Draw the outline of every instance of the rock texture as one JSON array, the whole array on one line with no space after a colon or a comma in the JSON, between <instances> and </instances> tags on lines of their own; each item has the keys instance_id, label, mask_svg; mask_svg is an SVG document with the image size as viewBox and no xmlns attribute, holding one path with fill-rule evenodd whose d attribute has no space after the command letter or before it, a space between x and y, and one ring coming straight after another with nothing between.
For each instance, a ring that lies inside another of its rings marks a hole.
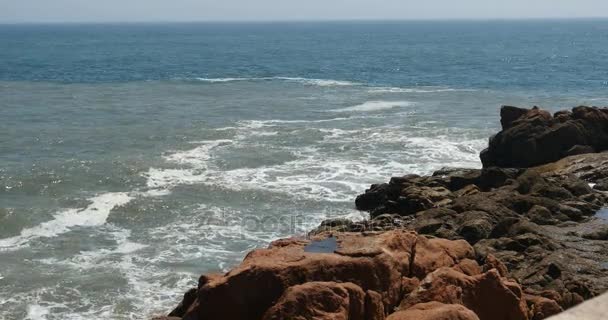
<instances>
[{"instance_id":1,"label":"rock texture","mask_svg":"<svg viewBox=\"0 0 608 320\"><path fill-rule=\"evenodd\" d=\"M484 167L498 166L503 167L530 167L556 161L566 156L608 150L608 109L581 106L574 108L570 111L560 111L552 115L546 111L536 108L526 109L507 106L503 106L501 110L501 119L502 131L490 139L489 147L480 154Z\"/></svg>"},{"instance_id":2,"label":"rock texture","mask_svg":"<svg viewBox=\"0 0 608 320\"><path fill-rule=\"evenodd\" d=\"M276 241L267 248L252 251L237 268L222 276L207 277L196 290L196 299L192 302L187 295L181 305L186 311L180 316L184 319L363 319L382 319L398 310L402 312L423 315L428 319L439 319L444 311L466 319L508 319L528 319L528 308L522 288L491 265L481 266L475 261L474 249L465 240L451 240L424 237L412 231L395 230L383 232L317 234L311 240L295 239L285 239ZM337 248L332 252L322 253L306 251L308 246L331 236L337 240ZM440 302L446 305L424 305L430 302ZM496 298L489 309L488 304L492 297ZM405 316L397 314L393 319L399 319Z\"/></svg>"},{"instance_id":3,"label":"rock texture","mask_svg":"<svg viewBox=\"0 0 608 320\"><path fill-rule=\"evenodd\" d=\"M604 179L607 173L602 170L608 165L608 153L572 156L554 164L524 170L516 169L487 168L480 170L463 169L441 170L430 176L409 176L394 178L387 184L374 185L364 194L357 197L357 203L371 212L372 220L358 223L357 228L389 229L393 226L415 230L420 233L448 239L464 239L475 247L477 261L483 262L489 254L503 262L510 271L509 275L530 290L537 292L552 290L559 294L558 303L563 309L608 290L608 271L605 263L608 259L608 245L605 241L606 223L593 216L608 200L606 193L590 187L598 179ZM414 198L404 197L403 193L413 193L415 189L440 191L441 197L427 192L427 196ZM410 202L421 202L425 205L415 206Z\"/></svg>"}]
</instances>

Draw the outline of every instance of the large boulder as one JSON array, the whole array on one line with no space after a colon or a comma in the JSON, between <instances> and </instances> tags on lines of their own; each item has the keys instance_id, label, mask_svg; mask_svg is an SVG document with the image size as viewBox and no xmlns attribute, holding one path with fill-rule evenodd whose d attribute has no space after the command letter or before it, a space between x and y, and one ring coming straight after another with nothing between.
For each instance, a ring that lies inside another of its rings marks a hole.
<instances>
[{"instance_id":1,"label":"large boulder","mask_svg":"<svg viewBox=\"0 0 608 320\"><path fill-rule=\"evenodd\" d=\"M447 304L460 304L471 310L482 320L528 320L528 309L521 289L519 285L500 276L499 272L494 269L479 275L470 276L457 271L451 268L440 268L426 276L418 288L402 301L400 308L407 309L419 303L427 301L435 301Z\"/></svg>"},{"instance_id":2,"label":"large boulder","mask_svg":"<svg viewBox=\"0 0 608 320\"><path fill-rule=\"evenodd\" d=\"M206 277L198 289L197 298L182 317L186 319L275 319L282 318L297 319L296 314L305 314L303 310L322 313L332 313L346 319L357 319L362 314L377 314L379 309L389 312L399 305L405 293L414 288L417 281L438 268L457 266L463 260L474 259L474 252L471 246L462 240L429 239L410 231L394 230L380 233L335 233L330 237L326 234L315 235L312 240L298 239L284 239L273 242L269 248L251 251L239 266L221 277ZM292 308L296 313L290 313Z\"/></svg>"},{"instance_id":3,"label":"large boulder","mask_svg":"<svg viewBox=\"0 0 608 320\"><path fill-rule=\"evenodd\" d=\"M373 291L364 292L358 285L351 283L319 282L310 282L290 287L274 305L265 313L263 320L282 320L286 319L301 320L309 319L328 320L344 319L357 320L384 320L384 311L380 295Z\"/></svg>"},{"instance_id":4,"label":"large boulder","mask_svg":"<svg viewBox=\"0 0 608 320\"><path fill-rule=\"evenodd\" d=\"M580 106L572 109L572 112L558 112L553 116L547 112L538 108L526 109L504 106L501 110L501 118L502 130L490 139L489 147L483 151L480 156L484 167L531 167L556 161L566 156L608 150L608 108L601 108Z\"/></svg>"},{"instance_id":5,"label":"large boulder","mask_svg":"<svg viewBox=\"0 0 608 320\"><path fill-rule=\"evenodd\" d=\"M386 320L413 320L411 319L420 320L479 320L479 317L474 312L459 304L446 304L438 302L430 302L424 303L417 304L403 311L399 311L392 314Z\"/></svg>"}]
</instances>

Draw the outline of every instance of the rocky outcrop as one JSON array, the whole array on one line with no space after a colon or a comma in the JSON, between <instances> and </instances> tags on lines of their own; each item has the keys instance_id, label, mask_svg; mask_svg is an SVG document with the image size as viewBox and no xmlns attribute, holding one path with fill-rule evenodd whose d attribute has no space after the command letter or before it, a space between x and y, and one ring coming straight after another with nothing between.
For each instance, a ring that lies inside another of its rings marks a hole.
<instances>
[{"instance_id":1,"label":"rocky outcrop","mask_svg":"<svg viewBox=\"0 0 608 320\"><path fill-rule=\"evenodd\" d=\"M567 298L556 301L563 309L608 290L608 271L604 262L608 260L608 245L605 241L606 224L593 215L607 203L608 197L606 193L589 187L608 174L603 170L608 164L608 153L572 156L552 164L525 170L496 168L440 170L431 176L409 176L392 178L388 184L374 185L364 194L358 197L358 203L365 202L373 218L357 225L376 229L397 225L402 228L415 230L420 233L448 239L464 239L475 247L477 261L483 262L489 254L503 262L510 271L509 275L527 288L536 292L552 290ZM403 199L404 194L417 193L414 189L424 190L427 196ZM370 192L375 199L383 199L372 206L367 201ZM412 201L421 201L425 206L400 205ZM436 193L426 192L432 189L441 191Z\"/></svg>"},{"instance_id":2,"label":"rocky outcrop","mask_svg":"<svg viewBox=\"0 0 608 320\"><path fill-rule=\"evenodd\" d=\"M404 311L399 311L394 313L387 318L387 320L408 320L412 319L421 320L479 320L479 317L474 312L459 304L445 304L438 302L430 302L426 303L417 304Z\"/></svg>"},{"instance_id":3,"label":"rocky outcrop","mask_svg":"<svg viewBox=\"0 0 608 320\"><path fill-rule=\"evenodd\" d=\"M474 250L466 241L429 238L410 231L394 230L385 232L347 233L321 233L309 239L284 239L273 242L268 248L251 251L239 266L222 276L204 277L196 291L196 300L187 302L188 294L181 305L186 311L180 315L183 319L361 319L383 319L399 310L391 319L400 319L409 314L421 315L429 319L437 319L443 311L472 319L513 319L527 319L529 311L522 288L491 265L481 266L476 262ZM317 243L334 238L336 246L324 252L309 249ZM491 297L495 297L492 308L484 307ZM446 305L426 304L430 302L440 302Z\"/></svg>"},{"instance_id":4,"label":"rocky outcrop","mask_svg":"<svg viewBox=\"0 0 608 320\"><path fill-rule=\"evenodd\" d=\"M241 264L226 274L201 275L198 286L185 293L183 301L168 315L182 319L264 319L423 319L436 320L545 319L608 290L608 220L596 216L608 203L608 153L589 153L608 148L608 110L580 107L552 115L544 110L503 107L501 111L502 131L491 139L489 148L482 153L484 169L444 168L429 176L409 175L391 178L388 183L373 185L355 200L358 210L370 211L370 219L362 221L335 219L325 221L307 237L276 240L268 248L251 251Z\"/></svg>"},{"instance_id":5,"label":"rocky outcrop","mask_svg":"<svg viewBox=\"0 0 608 320\"><path fill-rule=\"evenodd\" d=\"M526 109L507 106L503 106L501 110L501 120L502 130L490 139L489 147L481 153L481 159L484 167L530 167L557 161L566 156L608 150L608 109L582 106L574 108L570 111L560 111L552 115L546 111L538 108Z\"/></svg>"}]
</instances>

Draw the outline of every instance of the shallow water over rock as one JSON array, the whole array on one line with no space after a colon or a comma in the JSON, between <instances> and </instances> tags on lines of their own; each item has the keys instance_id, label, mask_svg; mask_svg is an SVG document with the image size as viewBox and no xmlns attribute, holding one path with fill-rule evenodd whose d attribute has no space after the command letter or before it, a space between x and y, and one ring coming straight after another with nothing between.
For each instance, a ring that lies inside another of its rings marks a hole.
<instances>
[{"instance_id":1,"label":"shallow water over rock","mask_svg":"<svg viewBox=\"0 0 608 320\"><path fill-rule=\"evenodd\" d=\"M605 207L597 211L596 216L597 217L603 220L603 221L608 223L608 207Z\"/></svg>"},{"instance_id":2,"label":"shallow water over rock","mask_svg":"<svg viewBox=\"0 0 608 320\"><path fill-rule=\"evenodd\" d=\"M337 248L337 242L335 237L329 237L329 238L322 240L317 240L313 241L304 248L305 253L306 252L315 253L333 253Z\"/></svg>"}]
</instances>

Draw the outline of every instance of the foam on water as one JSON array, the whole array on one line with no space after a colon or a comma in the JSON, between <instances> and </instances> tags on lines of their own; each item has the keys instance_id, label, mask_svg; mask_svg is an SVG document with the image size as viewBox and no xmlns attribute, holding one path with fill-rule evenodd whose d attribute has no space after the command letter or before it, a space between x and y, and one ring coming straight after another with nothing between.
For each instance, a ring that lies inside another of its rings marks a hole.
<instances>
[{"instance_id":1,"label":"foam on water","mask_svg":"<svg viewBox=\"0 0 608 320\"><path fill-rule=\"evenodd\" d=\"M250 81L283 81L300 83L306 85L310 85L323 87L344 86L356 86L361 84L349 81L326 79L319 79L299 77L284 77L278 76L276 77L239 77L217 78L204 78L200 77L195 79L199 81L211 83L224 83L241 81L245 82Z\"/></svg>"},{"instance_id":2,"label":"foam on water","mask_svg":"<svg viewBox=\"0 0 608 320\"><path fill-rule=\"evenodd\" d=\"M61 211L55 214L52 220L40 224L34 227L23 229L19 235L11 238L0 239L0 250L5 249L16 249L24 245L30 240L43 237L54 237L69 231L73 227L80 226L89 227L98 226L104 224L110 213L113 208L127 204L133 199L128 193L120 192L106 193L87 199L92 203L82 209L72 208Z\"/></svg>"},{"instance_id":3,"label":"foam on water","mask_svg":"<svg viewBox=\"0 0 608 320\"><path fill-rule=\"evenodd\" d=\"M349 107L330 110L336 112L369 112L385 110L400 107L408 107L413 105L413 103L409 101L368 101L361 104Z\"/></svg>"},{"instance_id":4,"label":"foam on water","mask_svg":"<svg viewBox=\"0 0 608 320\"><path fill-rule=\"evenodd\" d=\"M430 132L422 126L419 132L413 131L406 132L394 126L351 129L303 127L299 130L317 131L325 136L313 146L296 148L284 147L295 159L272 165L251 168L219 169L212 165L215 152L228 149L237 150L242 147L251 145L253 137L275 136L278 129L301 122L276 120L258 121L239 121L233 140L199 141L200 145L190 150L178 151L164 156L168 162L183 166L181 168L167 169L151 168L144 175L147 179L147 186L156 190L169 190L181 184L205 184L237 191L254 190L288 194L297 199L306 199L318 201L350 202L356 194L360 193L371 183L381 181L394 174L411 173L425 174L446 165L475 167L479 166L478 152L486 145L486 139L468 139L459 132L449 132L427 136ZM342 150L353 149L351 153L325 151L335 147ZM296 130L283 134L299 136L301 131ZM387 145L385 150L377 150L376 146Z\"/></svg>"},{"instance_id":5,"label":"foam on water","mask_svg":"<svg viewBox=\"0 0 608 320\"><path fill-rule=\"evenodd\" d=\"M429 93L452 92L456 91L467 92L471 92L476 90L468 89L442 88L438 87L424 87L412 88L390 87L371 87L368 91L371 93Z\"/></svg>"},{"instance_id":6,"label":"foam on water","mask_svg":"<svg viewBox=\"0 0 608 320\"><path fill-rule=\"evenodd\" d=\"M38 320L47 319L47 317L50 313L49 307L45 307L37 304L32 304L28 306L27 311L26 320Z\"/></svg>"}]
</instances>

